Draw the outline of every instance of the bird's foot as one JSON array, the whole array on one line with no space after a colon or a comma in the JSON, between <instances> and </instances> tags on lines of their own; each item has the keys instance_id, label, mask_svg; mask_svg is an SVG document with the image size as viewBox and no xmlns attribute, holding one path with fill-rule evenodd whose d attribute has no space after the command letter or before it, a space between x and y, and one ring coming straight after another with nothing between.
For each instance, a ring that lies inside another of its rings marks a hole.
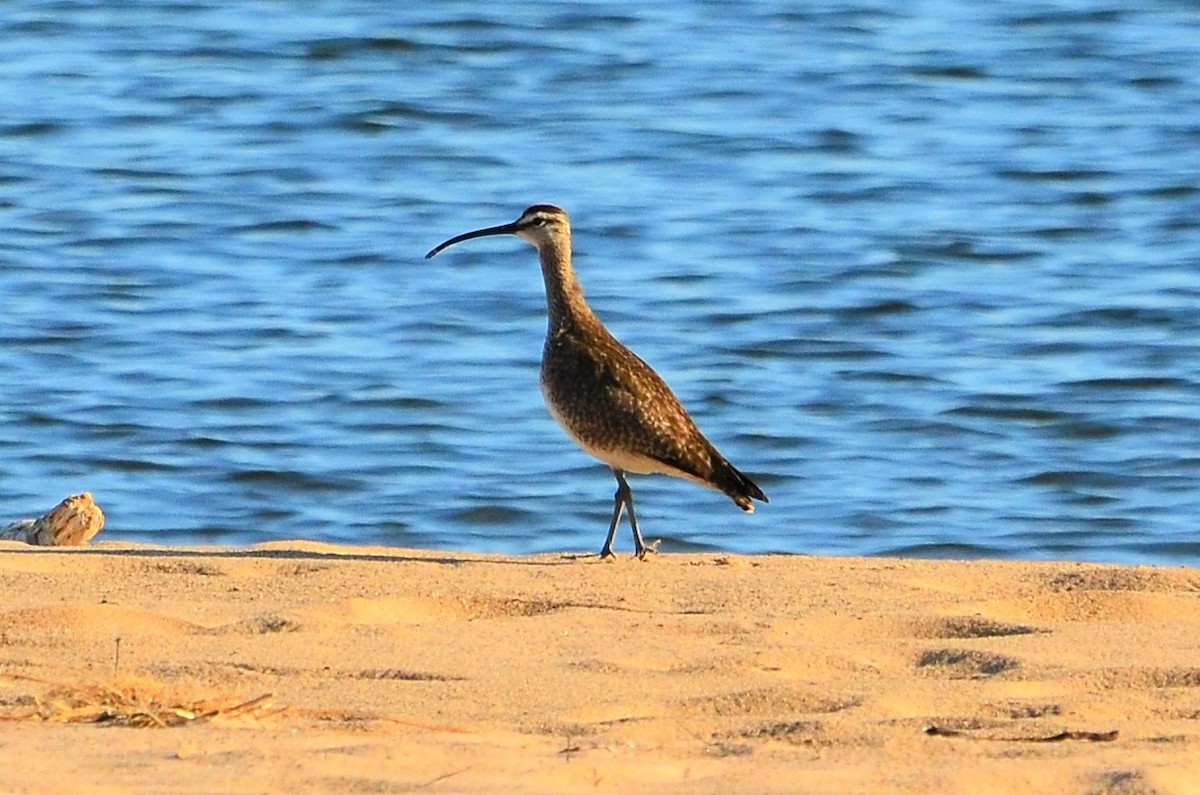
<instances>
[{"instance_id":1,"label":"bird's foot","mask_svg":"<svg viewBox=\"0 0 1200 795\"><path fill-rule=\"evenodd\" d=\"M635 552L636 559L645 560L647 554L657 554L661 539L657 539L646 545L641 545Z\"/></svg>"},{"instance_id":2,"label":"bird's foot","mask_svg":"<svg viewBox=\"0 0 1200 795\"><path fill-rule=\"evenodd\" d=\"M604 560L610 558L615 558L615 555L612 550L611 545L605 545L599 553L600 560Z\"/></svg>"}]
</instances>

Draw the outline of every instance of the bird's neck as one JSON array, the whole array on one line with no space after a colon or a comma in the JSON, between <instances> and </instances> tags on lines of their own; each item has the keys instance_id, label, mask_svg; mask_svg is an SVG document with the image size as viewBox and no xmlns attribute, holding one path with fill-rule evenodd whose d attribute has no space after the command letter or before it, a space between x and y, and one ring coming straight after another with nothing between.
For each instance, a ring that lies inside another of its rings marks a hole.
<instances>
[{"instance_id":1,"label":"bird's neck","mask_svg":"<svg viewBox=\"0 0 1200 795\"><path fill-rule=\"evenodd\" d=\"M554 242L538 250L544 279L548 309L549 331L551 335L572 327L598 322L585 300L582 288L572 268L570 242Z\"/></svg>"}]
</instances>

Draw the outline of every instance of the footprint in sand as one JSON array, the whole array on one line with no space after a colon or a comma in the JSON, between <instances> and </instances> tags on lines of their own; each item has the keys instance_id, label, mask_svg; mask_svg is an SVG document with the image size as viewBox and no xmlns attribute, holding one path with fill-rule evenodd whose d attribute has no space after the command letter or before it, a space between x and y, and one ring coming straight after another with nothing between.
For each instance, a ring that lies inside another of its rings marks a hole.
<instances>
[{"instance_id":1,"label":"footprint in sand","mask_svg":"<svg viewBox=\"0 0 1200 795\"><path fill-rule=\"evenodd\" d=\"M988 678L1020 667L1020 661L1013 657L970 649L946 648L928 650L920 654L915 663L916 668L922 673L954 679L971 679Z\"/></svg>"},{"instance_id":2,"label":"footprint in sand","mask_svg":"<svg viewBox=\"0 0 1200 795\"><path fill-rule=\"evenodd\" d=\"M834 696L793 687L770 687L725 693L688 699L678 704L674 711L682 716L705 715L719 717L764 715L789 715L826 714L842 711L859 705L860 701L856 696Z\"/></svg>"},{"instance_id":3,"label":"footprint in sand","mask_svg":"<svg viewBox=\"0 0 1200 795\"><path fill-rule=\"evenodd\" d=\"M951 616L949 617L921 618L911 623L910 630L914 637L934 639L971 639L1001 637L1030 634L1042 631L1028 625L1003 622L980 616Z\"/></svg>"}]
</instances>

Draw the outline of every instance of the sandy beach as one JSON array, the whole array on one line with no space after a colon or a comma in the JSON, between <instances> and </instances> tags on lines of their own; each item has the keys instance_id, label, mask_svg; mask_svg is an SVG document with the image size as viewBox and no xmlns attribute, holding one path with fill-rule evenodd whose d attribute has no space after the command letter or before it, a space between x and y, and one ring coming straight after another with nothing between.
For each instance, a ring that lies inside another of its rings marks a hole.
<instances>
[{"instance_id":1,"label":"sandy beach","mask_svg":"<svg viewBox=\"0 0 1200 795\"><path fill-rule=\"evenodd\" d=\"M169 548L106 543L65 551L5 542L0 547L0 749L0 790L7 792L437 792L1200 793L1200 573L1187 569L1020 562L968 562L702 554L653 556L646 561L570 556L511 557L288 542L248 548Z\"/></svg>"}]
</instances>

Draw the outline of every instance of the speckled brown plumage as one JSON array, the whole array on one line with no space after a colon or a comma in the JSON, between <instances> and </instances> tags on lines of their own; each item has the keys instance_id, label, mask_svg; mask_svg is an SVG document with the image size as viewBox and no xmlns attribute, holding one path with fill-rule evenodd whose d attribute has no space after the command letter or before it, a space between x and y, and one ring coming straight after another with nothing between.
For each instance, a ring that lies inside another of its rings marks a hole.
<instances>
[{"instance_id":1,"label":"speckled brown plumage","mask_svg":"<svg viewBox=\"0 0 1200 795\"><path fill-rule=\"evenodd\" d=\"M615 339L589 307L572 267L569 219L564 211L552 205L533 205L514 223L469 232L446 241L428 253L428 257L457 242L486 235L515 234L538 248L544 278L548 310L548 328L541 369L541 385L548 408L565 431L590 454L612 467L618 483L613 515L602 556L611 555L611 545L623 508L628 508L637 556L642 558L646 551L638 526L632 496L623 473L661 473L681 477L726 493L742 510L753 512L753 500L768 501L761 489L726 460L697 427L669 386L647 363Z\"/></svg>"},{"instance_id":2,"label":"speckled brown plumage","mask_svg":"<svg viewBox=\"0 0 1200 795\"><path fill-rule=\"evenodd\" d=\"M548 334L543 354L541 381L546 399L558 421L573 438L591 451L629 451L656 461L683 476L723 491L745 510L753 510L752 498L764 499L760 490L730 464L701 432L663 379L638 356L622 345L598 322L568 323Z\"/></svg>"}]
</instances>

